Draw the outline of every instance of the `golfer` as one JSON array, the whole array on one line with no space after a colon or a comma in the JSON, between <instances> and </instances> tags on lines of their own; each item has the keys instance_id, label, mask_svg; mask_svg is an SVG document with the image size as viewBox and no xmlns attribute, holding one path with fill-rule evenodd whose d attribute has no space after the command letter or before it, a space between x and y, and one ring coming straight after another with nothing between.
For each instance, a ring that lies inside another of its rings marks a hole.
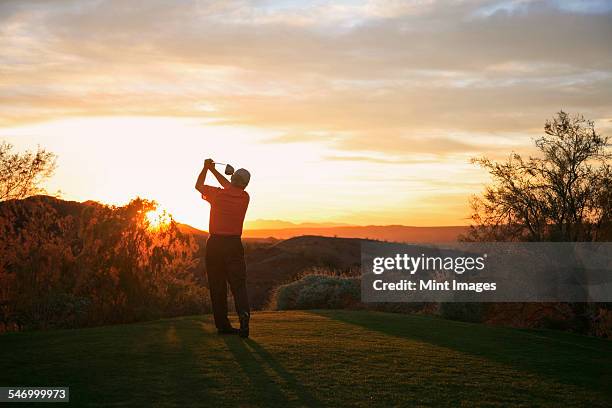
<instances>
[{"instance_id":1,"label":"golfer","mask_svg":"<svg viewBox=\"0 0 612 408\"><path fill-rule=\"evenodd\" d=\"M207 242L205 260L215 324L219 334L237 334L245 338L249 336L249 327L250 311L246 285L246 267L241 239L243 224L250 198L248 193L244 191L250 180L250 173L244 169L239 169L233 173L230 182L219 172L215 169L213 159L207 159L197 179L195 189L201 193L203 199L210 203L209 236ZM233 328L228 320L227 299L227 286L228 282L235 302L235 306L240 322L240 329ZM205 179L208 171L212 172L220 184L222 188L205 185Z\"/></svg>"}]
</instances>

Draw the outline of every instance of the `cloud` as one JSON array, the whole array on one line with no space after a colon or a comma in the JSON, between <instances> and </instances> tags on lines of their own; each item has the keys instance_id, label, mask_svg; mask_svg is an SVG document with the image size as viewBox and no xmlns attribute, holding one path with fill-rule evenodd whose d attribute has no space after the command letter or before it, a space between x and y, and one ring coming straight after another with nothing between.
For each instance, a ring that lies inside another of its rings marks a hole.
<instances>
[{"instance_id":1,"label":"cloud","mask_svg":"<svg viewBox=\"0 0 612 408\"><path fill-rule=\"evenodd\" d=\"M134 1L107 0L103 1L7 1L0 3L0 95L1 127L68 116L125 115L196 116L222 124L237 124L268 128L279 134L273 142L318 141L349 152L412 153L467 154L477 149L494 153L497 148L494 142L478 140L484 133L503 140L509 134L534 134L556 110L578 111L596 120L608 116L612 108L612 56L609 45L612 34L612 11L597 2L591 5L548 1L451 2L445 1L398 2L394 1L291 3L231 1L208 2Z\"/></svg>"},{"instance_id":2,"label":"cloud","mask_svg":"<svg viewBox=\"0 0 612 408\"><path fill-rule=\"evenodd\" d=\"M328 161L349 162L364 162L378 164L388 164L395 165L393 164L403 165L407 164L428 163L432 163L436 161L434 159L414 158L397 158L362 156L353 155L347 156L329 155L331 156L325 156L324 160Z\"/></svg>"}]
</instances>

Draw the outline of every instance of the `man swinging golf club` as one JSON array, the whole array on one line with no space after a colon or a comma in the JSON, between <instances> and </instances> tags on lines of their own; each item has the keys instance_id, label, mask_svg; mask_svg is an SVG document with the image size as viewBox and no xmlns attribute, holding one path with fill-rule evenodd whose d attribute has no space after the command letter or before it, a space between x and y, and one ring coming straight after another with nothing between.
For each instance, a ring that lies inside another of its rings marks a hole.
<instances>
[{"instance_id":1,"label":"man swinging golf club","mask_svg":"<svg viewBox=\"0 0 612 408\"><path fill-rule=\"evenodd\" d=\"M231 175L231 181L214 168L215 162L211 159L207 159L197 179L195 187L201 194L203 199L210 203L209 236L207 242L205 260L215 324L219 334L237 334L245 338L249 336L249 324L250 314L246 283L246 267L241 237L245 215L250 199L248 193L244 191L250 180L250 173L244 169L234 170L230 165L226 165L226 174ZM235 302L235 307L239 317L240 329L233 328L228 319L227 312L227 286L228 282ZM205 185L205 179L208 171L212 172L220 184L222 188Z\"/></svg>"}]
</instances>

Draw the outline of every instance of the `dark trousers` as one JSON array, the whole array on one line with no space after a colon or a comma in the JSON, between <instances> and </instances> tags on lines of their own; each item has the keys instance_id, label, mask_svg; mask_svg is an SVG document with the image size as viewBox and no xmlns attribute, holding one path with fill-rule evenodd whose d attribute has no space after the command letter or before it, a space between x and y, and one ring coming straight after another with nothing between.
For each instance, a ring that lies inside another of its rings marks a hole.
<instances>
[{"instance_id":1,"label":"dark trousers","mask_svg":"<svg viewBox=\"0 0 612 408\"><path fill-rule=\"evenodd\" d=\"M239 236L231 236L211 235L207 240L205 260L215 324L218 329L228 328L230 324L228 319L227 288L228 282L235 302L235 307L238 314L249 313L249 304L246 283L246 265L244 257L244 250Z\"/></svg>"}]
</instances>

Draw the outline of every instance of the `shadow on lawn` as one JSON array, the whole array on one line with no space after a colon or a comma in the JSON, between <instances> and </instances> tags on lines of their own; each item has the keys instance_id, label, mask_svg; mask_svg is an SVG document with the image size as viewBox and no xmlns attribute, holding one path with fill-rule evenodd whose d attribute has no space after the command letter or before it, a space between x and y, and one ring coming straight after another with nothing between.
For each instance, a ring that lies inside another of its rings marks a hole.
<instances>
[{"instance_id":1,"label":"shadow on lawn","mask_svg":"<svg viewBox=\"0 0 612 408\"><path fill-rule=\"evenodd\" d=\"M612 390L609 386L612 381L612 342L600 339L563 333L551 333L547 331L521 330L452 321L421 316L366 312L321 310L312 313L332 319L389 335L427 343L480 357L554 379L563 383L577 385L612 397Z\"/></svg>"},{"instance_id":2,"label":"shadow on lawn","mask_svg":"<svg viewBox=\"0 0 612 408\"><path fill-rule=\"evenodd\" d=\"M233 336L224 336L223 340L236 360L250 380L251 384L260 400L266 406L285 406L289 404L297 404L301 406L320 406L321 404L313 395L266 350L252 339L243 339Z\"/></svg>"}]
</instances>

